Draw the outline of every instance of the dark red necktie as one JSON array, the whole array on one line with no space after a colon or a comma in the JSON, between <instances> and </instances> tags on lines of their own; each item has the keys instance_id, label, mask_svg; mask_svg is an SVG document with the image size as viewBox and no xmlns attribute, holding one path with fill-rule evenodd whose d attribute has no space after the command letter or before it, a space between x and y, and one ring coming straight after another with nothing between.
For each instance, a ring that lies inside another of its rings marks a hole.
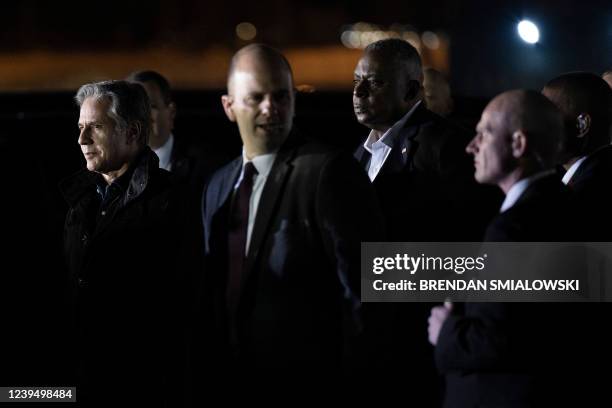
<instances>
[{"instance_id":1,"label":"dark red necktie","mask_svg":"<svg viewBox=\"0 0 612 408\"><path fill-rule=\"evenodd\" d=\"M228 235L228 271L227 294L227 304L231 322L234 323L241 289L244 272L244 267L246 259L246 247L249 216L250 198L252 193L254 176L258 173L252 162L246 162L244 166L243 178L234 195L231 208L230 215Z\"/></svg>"}]
</instances>

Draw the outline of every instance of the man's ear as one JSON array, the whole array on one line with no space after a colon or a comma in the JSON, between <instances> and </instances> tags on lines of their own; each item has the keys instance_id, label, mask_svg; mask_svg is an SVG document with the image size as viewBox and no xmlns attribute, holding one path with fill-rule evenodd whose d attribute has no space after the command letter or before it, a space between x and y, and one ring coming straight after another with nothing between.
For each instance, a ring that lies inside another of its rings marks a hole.
<instances>
[{"instance_id":1,"label":"man's ear","mask_svg":"<svg viewBox=\"0 0 612 408\"><path fill-rule=\"evenodd\" d=\"M512 139L511 144L512 154L514 158L518 159L525 156L527 149L527 138L525 134L522 130L516 130L512 135Z\"/></svg>"},{"instance_id":2,"label":"man's ear","mask_svg":"<svg viewBox=\"0 0 612 408\"><path fill-rule=\"evenodd\" d=\"M580 138L584 137L589 131L591 126L591 116L587 113L582 113L577 116L576 121L576 127L578 131L577 137Z\"/></svg>"},{"instance_id":3,"label":"man's ear","mask_svg":"<svg viewBox=\"0 0 612 408\"><path fill-rule=\"evenodd\" d=\"M177 107L175 103L176 102L170 102L168 105L169 112L170 118L170 129L171 131L174 130L174 123L177 111Z\"/></svg>"},{"instance_id":4,"label":"man's ear","mask_svg":"<svg viewBox=\"0 0 612 408\"><path fill-rule=\"evenodd\" d=\"M139 121L134 121L128 125L128 128L126 134L126 144L129 145L133 143L138 143L138 142L141 136L142 138L142 125Z\"/></svg>"},{"instance_id":5,"label":"man's ear","mask_svg":"<svg viewBox=\"0 0 612 408\"><path fill-rule=\"evenodd\" d=\"M221 101L226 115L230 121L235 122L236 120L235 114L234 114L232 109L233 101L233 97L230 95L224 95L221 97Z\"/></svg>"}]
</instances>

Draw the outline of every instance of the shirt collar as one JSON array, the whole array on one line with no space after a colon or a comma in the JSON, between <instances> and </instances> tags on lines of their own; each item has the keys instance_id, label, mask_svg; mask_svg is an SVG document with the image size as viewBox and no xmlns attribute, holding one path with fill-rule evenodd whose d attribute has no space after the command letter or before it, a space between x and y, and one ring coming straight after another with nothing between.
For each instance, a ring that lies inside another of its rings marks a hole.
<instances>
[{"instance_id":1,"label":"shirt collar","mask_svg":"<svg viewBox=\"0 0 612 408\"><path fill-rule=\"evenodd\" d=\"M555 171L544 171L525 178L524 178L515 183L509 190L504 200L500 209L500 213L506 211L516 204L516 203L520 198L529 186L535 181L550 174Z\"/></svg>"},{"instance_id":2,"label":"shirt collar","mask_svg":"<svg viewBox=\"0 0 612 408\"><path fill-rule=\"evenodd\" d=\"M421 104L421 99L414 104L414 105L406 114L389 129L385 132L381 138L377 140L372 129L369 134L368 137L364 143L364 148L370 153L372 153L372 146L375 144L384 144L388 146L388 147L392 147L395 139L397 135L404 127L406 123L411 116L419 105Z\"/></svg>"},{"instance_id":3,"label":"shirt collar","mask_svg":"<svg viewBox=\"0 0 612 408\"><path fill-rule=\"evenodd\" d=\"M577 170L587 157L588 156L582 156L575 162L572 165L563 176L562 181L565 185L567 185Z\"/></svg>"},{"instance_id":4,"label":"shirt collar","mask_svg":"<svg viewBox=\"0 0 612 408\"><path fill-rule=\"evenodd\" d=\"M105 180L102 175L97 174L96 181L96 192L101 196L102 201L106 201L110 196L117 196L122 194L127 188L133 172L131 168L121 176L109 184Z\"/></svg>"},{"instance_id":5,"label":"shirt collar","mask_svg":"<svg viewBox=\"0 0 612 408\"><path fill-rule=\"evenodd\" d=\"M159 167L164 169L170 171L172 166L171 159L172 151L174 142L174 138L172 132L167 141L162 146L157 149L154 149L154 151L159 158Z\"/></svg>"},{"instance_id":6,"label":"shirt collar","mask_svg":"<svg viewBox=\"0 0 612 408\"><path fill-rule=\"evenodd\" d=\"M244 165L248 162L252 162L254 166L257 171L257 175L266 178L270 172L277 154L277 151L274 152L256 156L249 160L246 156L244 148L242 154L243 159L242 168L239 176L234 188L237 188L240 184L243 178L244 174Z\"/></svg>"}]
</instances>

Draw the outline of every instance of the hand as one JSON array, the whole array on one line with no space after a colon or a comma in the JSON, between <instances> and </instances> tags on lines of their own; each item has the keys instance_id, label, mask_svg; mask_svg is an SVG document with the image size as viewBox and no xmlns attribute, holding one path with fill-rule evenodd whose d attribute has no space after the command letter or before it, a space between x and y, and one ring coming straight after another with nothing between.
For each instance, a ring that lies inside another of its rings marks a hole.
<instances>
[{"instance_id":1,"label":"hand","mask_svg":"<svg viewBox=\"0 0 612 408\"><path fill-rule=\"evenodd\" d=\"M437 344L439 335L442 327L445 321L452 310L452 303L449 301L445 301L443 306L437 306L432 308L430 316L428 319L428 337L431 344L435 346Z\"/></svg>"}]
</instances>

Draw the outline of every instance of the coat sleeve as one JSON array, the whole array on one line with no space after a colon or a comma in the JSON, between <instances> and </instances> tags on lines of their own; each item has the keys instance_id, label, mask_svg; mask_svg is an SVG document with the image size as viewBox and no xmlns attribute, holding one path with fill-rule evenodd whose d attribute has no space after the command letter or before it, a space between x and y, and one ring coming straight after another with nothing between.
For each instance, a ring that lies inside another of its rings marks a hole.
<instances>
[{"instance_id":1,"label":"coat sleeve","mask_svg":"<svg viewBox=\"0 0 612 408\"><path fill-rule=\"evenodd\" d=\"M341 287L344 306L344 328L347 335L360 333L362 329L360 291L360 259L361 242L384 240L384 229L382 217L374 191L365 173L353 157L338 153L330 156L325 162L319 176L316 201L317 218L327 256L335 266L335 272Z\"/></svg>"},{"instance_id":2,"label":"coat sleeve","mask_svg":"<svg viewBox=\"0 0 612 408\"><path fill-rule=\"evenodd\" d=\"M513 306L506 303L472 303L466 305L466 315L450 315L445 322L441 330L435 352L436 365L442 373L455 370L465 372L498 369L512 364L512 341L511 326Z\"/></svg>"}]
</instances>

